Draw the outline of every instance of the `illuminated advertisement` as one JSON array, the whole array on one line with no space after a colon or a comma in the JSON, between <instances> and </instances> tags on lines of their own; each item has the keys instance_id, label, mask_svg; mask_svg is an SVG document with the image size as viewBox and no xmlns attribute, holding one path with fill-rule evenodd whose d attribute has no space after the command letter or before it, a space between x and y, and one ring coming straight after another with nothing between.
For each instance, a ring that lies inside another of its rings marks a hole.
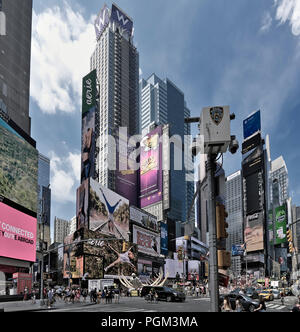
<instances>
[{"instance_id":1,"label":"illuminated advertisement","mask_svg":"<svg viewBox=\"0 0 300 332\"><path fill-rule=\"evenodd\" d=\"M137 245L129 242L125 242L122 240L110 240L107 236L103 236L101 232L94 232L90 230L84 230L84 238L91 240L84 243L84 249L83 249L85 260L85 273L89 273L89 278L101 278L105 275L110 275L114 276L119 275L131 276L132 273L137 273L137 264L138 256ZM91 277L90 273L92 273L92 277Z\"/></svg>"},{"instance_id":2,"label":"illuminated advertisement","mask_svg":"<svg viewBox=\"0 0 300 332\"><path fill-rule=\"evenodd\" d=\"M133 242L137 244L138 246L138 251L147 255L154 256L159 256L160 254L160 235L149 230L146 230L134 225L133 226Z\"/></svg>"},{"instance_id":3,"label":"illuminated advertisement","mask_svg":"<svg viewBox=\"0 0 300 332\"><path fill-rule=\"evenodd\" d=\"M256 213L245 218L245 222L244 235L247 251L248 252L256 251L265 249L264 248L264 242L263 237L264 233L263 228L263 214L261 211L260 213Z\"/></svg>"},{"instance_id":4,"label":"illuminated advertisement","mask_svg":"<svg viewBox=\"0 0 300 332\"><path fill-rule=\"evenodd\" d=\"M94 25L96 34L97 41L101 37L102 33L107 25L109 24L109 10L106 4L105 4L103 8L101 10L95 21Z\"/></svg>"},{"instance_id":5,"label":"illuminated advertisement","mask_svg":"<svg viewBox=\"0 0 300 332\"><path fill-rule=\"evenodd\" d=\"M165 223L161 222L161 254L166 255L164 256L168 255L168 225Z\"/></svg>"},{"instance_id":6,"label":"illuminated advertisement","mask_svg":"<svg viewBox=\"0 0 300 332\"><path fill-rule=\"evenodd\" d=\"M30 216L12 208L3 203L0 203L0 256L21 260L32 262L36 262L36 242L37 222L36 218Z\"/></svg>"},{"instance_id":7,"label":"illuminated advertisement","mask_svg":"<svg viewBox=\"0 0 300 332\"><path fill-rule=\"evenodd\" d=\"M115 188L117 193L122 196L129 200L130 204L136 206L138 203L138 191L137 193L138 185L138 171L134 170L134 166L135 160L132 159L133 154L131 153L137 148L134 146L129 146L127 143L127 137L120 136L115 138L116 139L117 157L116 183L116 187Z\"/></svg>"},{"instance_id":8,"label":"illuminated advertisement","mask_svg":"<svg viewBox=\"0 0 300 332\"><path fill-rule=\"evenodd\" d=\"M87 178L77 190L76 203L77 230L83 227L88 229L88 212L89 192L89 181Z\"/></svg>"},{"instance_id":9,"label":"illuminated advertisement","mask_svg":"<svg viewBox=\"0 0 300 332\"><path fill-rule=\"evenodd\" d=\"M244 249L242 245L232 245L231 255L234 257L235 256L243 256L244 254Z\"/></svg>"},{"instance_id":10,"label":"illuminated advertisement","mask_svg":"<svg viewBox=\"0 0 300 332\"><path fill-rule=\"evenodd\" d=\"M146 228L154 231L157 232L159 231L158 223L157 222L157 218L149 213L143 210L137 208L133 206L130 206L130 220L131 220L137 223Z\"/></svg>"},{"instance_id":11,"label":"illuminated advertisement","mask_svg":"<svg viewBox=\"0 0 300 332\"><path fill-rule=\"evenodd\" d=\"M280 206L275 209L275 226L276 244L278 244L285 243L287 240L286 236L287 226L287 218L286 207L284 206Z\"/></svg>"},{"instance_id":12,"label":"illuminated advertisement","mask_svg":"<svg viewBox=\"0 0 300 332\"><path fill-rule=\"evenodd\" d=\"M287 272L288 267L287 264L287 248L275 248L275 258L276 262L280 264L280 271L283 272Z\"/></svg>"},{"instance_id":13,"label":"illuminated advertisement","mask_svg":"<svg viewBox=\"0 0 300 332\"><path fill-rule=\"evenodd\" d=\"M144 137L141 143L141 152L140 161L141 165L140 170L140 189L141 197L140 203L141 209L148 206L162 201L162 182L163 178L162 163L162 145L160 142L160 138L162 134L162 127L158 127L150 133Z\"/></svg>"},{"instance_id":14,"label":"illuminated advertisement","mask_svg":"<svg viewBox=\"0 0 300 332\"><path fill-rule=\"evenodd\" d=\"M38 195L37 191L38 179L38 151L14 129L10 125L0 118L0 194L9 200L35 213L37 212L37 207Z\"/></svg>"},{"instance_id":15,"label":"illuminated advertisement","mask_svg":"<svg viewBox=\"0 0 300 332\"><path fill-rule=\"evenodd\" d=\"M133 29L133 23L131 19L125 14L115 5L113 3L111 11L111 19L112 21L117 23L123 30L127 31L130 36L132 35Z\"/></svg>"},{"instance_id":16,"label":"illuminated advertisement","mask_svg":"<svg viewBox=\"0 0 300 332\"><path fill-rule=\"evenodd\" d=\"M258 111L256 112L243 121L243 125L244 139L246 139L251 136L258 131L262 130L261 129L261 113L262 112Z\"/></svg>"},{"instance_id":17,"label":"illuminated advertisement","mask_svg":"<svg viewBox=\"0 0 300 332\"><path fill-rule=\"evenodd\" d=\"M103 186L93 179L90 179L89 211L89 229L93 231L99 231L103 234L114 236L119 239L129 240L129 224L130 218L129 201L123 197Z\"/></svg>"}]
</instances>

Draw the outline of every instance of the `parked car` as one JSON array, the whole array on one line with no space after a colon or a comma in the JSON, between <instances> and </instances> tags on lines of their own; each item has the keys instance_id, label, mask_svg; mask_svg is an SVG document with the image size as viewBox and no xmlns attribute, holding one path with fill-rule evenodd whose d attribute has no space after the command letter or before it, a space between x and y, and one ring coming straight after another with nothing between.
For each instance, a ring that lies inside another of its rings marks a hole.
<instances>
[{"instance_id":1,"label":"parked car","mask_svg":"<svg viewBox=\"0 0 300 332\"><path fill-rule=\"evenodd\" d=\"M250 287L246 289L245 294L247 296L251 298L252 299L258 299L259 297L259 293L254 289L256 288Z\"/></svg>"},{"instance_id":2,"label":"parked car","mask_svg":"<svg viewBox=\"0 0 300 332\"><path fill-rule=\"evenodd\" d=\"M175 301L179 301L184 302L186 298L185 294L174 289L164 286L144 286L142 289L141 293L141 297L145 297L149 294L150 290L152 290L157 293L158 297L157 299L158 301L162 301L166 300L168 302Z\"/></svg>"},{"instance_id":3,"label":"parked car","mask_svg":"<svg viewBox=\"0 0 300 332\"><path fill-rule=\"evenodd\" d=\"M259 296L261 296L267 301L272 301L274 300L274 296L272 290L270 289L266 289L259 293Z\"/></svg>"},{"instance_id":4,"label":"parked car","mask_svg":"<svg viewBox=\"0 0 300 332\"><path fill-rule=\"evenodd\" d=\"M235 293L232 293L228 294L230 305L233 311L234 310L236 309L236 300L239 299L243 308L243 311L250 312L252 312L259 307L259 303L258 302L243 294ZM220 298L220 308L222 307L225 295L221 295Z\"/></svg>"}]
</instances>

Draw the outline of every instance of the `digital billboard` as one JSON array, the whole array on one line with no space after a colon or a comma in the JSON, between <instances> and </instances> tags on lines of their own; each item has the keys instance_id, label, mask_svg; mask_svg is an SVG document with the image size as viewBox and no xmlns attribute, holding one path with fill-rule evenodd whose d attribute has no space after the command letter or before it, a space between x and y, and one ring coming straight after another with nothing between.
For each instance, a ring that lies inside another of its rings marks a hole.
<instances>
[{"instance_id":1,"label":"digital billboard","mask_svg":"<svg viewBox=\"0 0 300 332\"><path fill-rule=\"evenodd\" d=\"M154 231L157 232L159 231L158 223L157 222L157 218L149 213L143 210L139 209L134 206L130 206L130 220L131 220L137 223L146 228Z\"/></svg>"},{"instance_id":2,"label":"digital billboard","mask_svg":"<svg viewBox=\"0 0 300 332\"><path fill-rule=\"evenodd\" d=\"M109 14L110 16L109 10L106 4L105 4L101 10L94 23L96 35L97 41L101 37L102 33L107 25L109 24Z\"/></svg>"},{"instance_id":3,"label":"digital billboard","mask_svg":"<svg viewBox=\"0 0 300 332\"><path fill-rule=\"evenodd\" d=\"M138 206L138 172L134 168L135 161L132 153L136 148L135 146L130 146L127 144L128 138L120 135L115 138L116 142L117 154L116 176L115 185L115 189L118 194L128 199L131 205Z\"/></svg>"},{"instance_id":4,"label":"digital billboard","mask_svg":"<svg viewBox=\"0 0 300 332\"><path fill-rule=\"evenodd\" d=\"M119 239L129 240L129 224L130 218L129 201L123 197L103 186L93 179L90 179L89 208L89 229L93 231L99 231L103 234L114 236Z\"/></svg>"},{"instance_id":5,"label":"digital billboard","mask_svg":"<svg viewBox=\"0 0 300 332\"><path fill-rule=\"evenodd\" d=\"M139 227L135 225L133 225L133 242L137 244L138 246L138 251L145 254L152 256L159 256L160 254L160 235L149 230L144 229Z\"/></svg>"},{"instance_id":6,"label":"digital billboard","mask_svg":"<svg viewBox=\"0 0 300 332\"><path fill-rule=\"evenodd\" d=\"M243 121L243 125L244 139L246 139L258 131L261 131L261 114L260 110L256 112Z\"/></svg>"},{"instance_id":7,"label":"digital billboard","mask_svg":"<svg viewBox=\"0 0 300 332\"><path fill-rule=\"evenodd\" d=\"M162 184L163 180L162 159L162 145L160 141L160 137L162 136L162 127L160 126L155 129L150 133L143 138L141 144L140 165L141 163L140 172L140 203L141 209L148 206L162 201Z\"/></svg>"},{"instance_id":8,"label":"digital billboard","mask_svg":"<svg viewBox=\"0 0 300 332\"><path fill-rule=\"evenodd\" d=\"M77 229L83 228L81 227L87 228L89 227L88 220L88 213L89 193L89 181L88 179L84 181L83 181L82 185L77 189L76 204Z\"/></svg>"},{"instance_id":9,"label":"digital billboard","mask_svg":"<svg viewBox=\"0 0 300 332\"><path fill-rule=\"evenodd\" d=\"M287 248L275 248L275 261L280 264L280 271L283 272L287 272L288 267L287 264Z\"/></svg>"},{"instance_id":10,"label":"digital billboard","mask_svg":"<svg viewBox=\"0 0 300 332\"><path fill-rule=\"evenodd\" d=\"M133 21L124 13L114 4L112 4L111 15L111 19L112 21L117 23L123 30L127 31L130 36L132 35L133 29Z\"/></svg>"},{"instance_id":11,"label":"digital billboard","mask_svg":"<svg viewBox=\"0 0 300 332\"><path fill-rule=\"evenodd\" d=\"M276 208L275 209L275 228L276 244L279 244L287 242L286 234L287 230L287 215L286 208L285 206L281 206Z\"/></svg>"},{"instance_id":12,"label":"digital billboard","mask_svg":"<svg viewBox=\"0 0 300 332\"><path fill-rule=\"evenodd\" d=\"M165 255L166 257L168 254L168 227L167 223L161 222L161 254Z\"/></svg>"},{"instance_id":13,"label":"digital billboard","mask_svg":"<svg viewBox=\"0 0 300 332\"><path fill-rule=\"evenodd\" d=\"M81 278L83 275L83 256L77 257L76 252L77 248L75 243L80 241L81 239L78 232L74 232L76 233L71 234L64 238L64 247L63 251L64 255L63 276L65 278Z\"/></svg>"},{"instance_id":14,"label":"digital billboard","mask_svg":"<svg viewBox=\"0 0 300 332\"><path fill-rule=\"evenodd\" d=\"M264 236L263 223L264 225L263 218L263 214L264 213L260 212L252 215L247 216L245 219L244 237L246 245L247 251L248 252L263 250L264 248Z\"/></svg>"},{"instance_id":15,"label":"digital billboard","mask_svg":"<svg viewBox=\"0 0 300 332\"><path fill-rule=\"evenodd\" d=\"M245 154L252 150L261 144L261 134L259 131L256 135L250 138L243 142L242 147L242 154Z\"/></svg>"},{"instance_id":16,"label":"digital billboard","mask_svg":"<svg viewBox=\"0 0 300 332\"><path fill-rule=\"evenodd\" d=\"M0 195L7 199L7 203L11 206L10 202L14 203L36 214L37 212L38 195L37 191L38 179L38 152L32 144L31 144L6 122L0 118Z\"/></svg>"},{"instance_id":17,"label":"digital billboard","mask_svg":"<svg viewBox=\"0 0 300 332\"><path fill-rule=\"evenodd\" d=\"M85 264L85 269L84 273L89 273L89 278L103 278L103 274L113 276L122 274L126 276L131 276L132 273L137 273L137 266L138 256L137 245L126 241L126 247L124 247L124 240L112 240L105 236L100 232L95 232L85 229L84 232L84 239L90 239L90 241L84 242L83 249Z\"/></svg>"},{"instance_id":18,"label":"digital billboard","mask_svg":"<svg viewBox=\"0 0 300 332\"><path fill-rule=\"evenodd\" d=\"M244 254L244 249L242 245L232 245L232 250L231 254L233 257L236 256L243 256Z\"/></svg>"},{"instance_id":19,"label":"digital billboard","mask_svg":"<svg viewBox=\"0 0 300 332\"><path fill-rule=\"evenodd\" d=\"M250 215L261 210L261 202L260 204L261 197L260 199L259 181L258 172L248 176L245 178L246 184L246 197L247 215Z\"/></svg>"},{"instance_id":20,"label":"digital billboard","mask_svg":"<svg viewBox=\"0 0 300 332\"><path fill-rule=\"evenodd\" d=\"M0 256L21 260L32 262L36 262L36 244L37 222L36 218L34 218L7 205L1 202L0 203Z\"/></svg>"},{"instance_id":21,"label":"digital billboard","mask_svg":"<svg viewBox=\"0 0 300 332\"><path fill-rule=\"evenodd\" d=\"M262 146L259 146L248 156L243 160L242 164L242 168L243 176L244 178L254 173L256 173L260 171L264 168L264 162L263 155Z\"/></svg>"}]
</instances>

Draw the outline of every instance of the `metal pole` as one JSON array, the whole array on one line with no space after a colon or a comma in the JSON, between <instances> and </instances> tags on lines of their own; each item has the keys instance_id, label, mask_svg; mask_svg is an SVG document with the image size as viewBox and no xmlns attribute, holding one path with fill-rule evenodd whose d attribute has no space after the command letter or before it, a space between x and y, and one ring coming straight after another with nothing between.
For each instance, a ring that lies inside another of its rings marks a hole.
<instances>
[{"instance_id":1,"label":"metal pole","mask_svg":"<svg viewBox=\"0 0 300 332\"><path fill-rule=\"evenodd\" d=\"M215 155L208 154L207 169L208 191L210 195L209 206L209 243L210 259L209 272L211 300L210 304L211 306L211 312L219 312L219 291L218 268L217 243L216 224L216 209L215 176Z\"/></svg>"},{"instance_id":2,"label":"metal pole","mask_svg":"<svg viewBox=\"0 0 300 332\"><path fill-rule=\"evenodd\" d=\"M44 286L44 278L43 274L44 266L44 199L42 199L42 209L41 213L42 217L42 225L43 229L42 232L43 236L42 243L42 248L41 252L42 254L41 271L40 275L41 279L40 299L40 305L43 306L44 304L43 290Z\"/></svg>"}]
</instances>

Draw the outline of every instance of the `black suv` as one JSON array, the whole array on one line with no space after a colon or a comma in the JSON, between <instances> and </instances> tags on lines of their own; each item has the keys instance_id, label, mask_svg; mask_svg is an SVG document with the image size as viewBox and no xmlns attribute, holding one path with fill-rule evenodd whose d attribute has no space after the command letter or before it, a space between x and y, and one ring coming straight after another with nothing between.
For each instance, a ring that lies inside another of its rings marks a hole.
<instances>
[{"instance_id":1,"label":"black suv","mask_svg":"<svg viewBox=\"0 0 300 332\"><path fill-rule=\"evenodd\" d=\"M152 293L156 292L158 296L158 300L162 301L165 300L168 302L175 301L179 301L184 302L186 297L184 293L176 291L176 290L165 286L159 287L161 286L144 286L142 289L141 293L141 297L146 297L152 289Z\"/></svg>"}]
</instances>

